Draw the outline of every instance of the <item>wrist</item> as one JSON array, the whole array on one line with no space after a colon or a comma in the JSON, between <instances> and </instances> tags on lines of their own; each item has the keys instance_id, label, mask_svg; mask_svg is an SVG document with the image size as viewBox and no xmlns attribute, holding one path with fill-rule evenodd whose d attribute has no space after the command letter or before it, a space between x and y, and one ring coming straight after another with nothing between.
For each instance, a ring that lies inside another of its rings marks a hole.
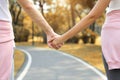
<instances>
[{"instance_id":1,"label":"wrist","mask_svg":"<svg viewBox=\"0 0 120 80\"><path fill-rule=\"evenodd\" d=\"M50 36L54 36L55 34L55 33L52 29L50 30L44 33L46 33L46 35Z\"/></svg>"},{"instance_id":2,"label":"wrist","mask_svg":"<svg viewBox=\"0 0 120 80\"><path fill-rule=\"evenodd\" d=\"M61 35L60 41L61 40L62 42L66 42L67 40L64 35Z\"/></svg>"},{"instance_id":3,"label":"wrist","mask_svg":"<svg viewBox=\"0 0 120 80\"><path fill-rule=\"evenodd\" d=\"M64 43L65 42L69 39L68 35L64 34L62 36L61 34L61 39Z\"/></svg>"}]
</instances>

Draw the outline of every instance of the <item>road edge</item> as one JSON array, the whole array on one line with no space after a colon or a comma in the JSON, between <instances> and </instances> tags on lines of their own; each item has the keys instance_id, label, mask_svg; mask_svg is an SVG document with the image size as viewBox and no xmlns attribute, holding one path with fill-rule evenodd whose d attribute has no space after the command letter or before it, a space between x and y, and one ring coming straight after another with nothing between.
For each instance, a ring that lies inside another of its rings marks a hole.
<instances>
[{"instance_id":1,"label":"road edge","mask_svg":"<svg viewBox=\"0 0 120 80\"><path fill-rule=\"evenodd\" d=\"M83 60L76 57L72 55L65 53L61 51L53 50L56 51L64 55L74 59L83 64L86 66L87 66L97 74L104 80L107 80L106 76L101 72L93 66Z\"/></svg>"},{"instance_id":2,"label":"road edge","mask_svg":"<svg viewBox=\"0 0 120 80\"><path fill-rule=\"evenodd\" d=\"M25 54L25 61L22 67L19 72L18 72L15 80L23 80L23 79L27 73L30 67L32 62L32 58L30 54L30 53L23 49L15 48L21 51Z\"/></svg>"}]
</instances>

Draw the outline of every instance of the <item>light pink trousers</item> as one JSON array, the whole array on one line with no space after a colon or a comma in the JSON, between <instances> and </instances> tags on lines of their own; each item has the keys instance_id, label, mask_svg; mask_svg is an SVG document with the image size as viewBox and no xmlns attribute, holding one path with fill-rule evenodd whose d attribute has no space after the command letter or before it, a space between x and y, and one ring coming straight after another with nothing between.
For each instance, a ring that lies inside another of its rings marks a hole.
<instances>
[{"instance_id":1,"label":"light pink trousers","mask_svg":"<svg viewBox=\"0 0 120 80\"><path fill-rule=\"evenodd\" d=\"M13 47L14 47L13 45L13 41L7 41L9 42L1 43L0 44L0 80L9 80L10 78L10 76L12 72L11 73L12 69L13 55L13 49L14 51Z\"/></svg>"},{"instance_id":2,"label":"light pink trousers","mask_svg":"<svg viewBox=\"0 0 120 80\"><path fill-rule=\"evenodd\" d=\"M13 50L14 46L15 48L14 41L13 32L12 28L11 23L2 21L0 21L0 80L10 80L11 75L12 71L13 57L14 48Z\"/></svg>"},{"instance_id":3,"label":"light pink trousers","mask_svg":"<svg viewBox=\"0 0 120 80\"><path fill-rule=\"evenodd\" d=\"M113 11L112 11L107 14L105 22L103 26L101 35L102 47L103 54L105 58L108 65L109 69L120 69L120 10L115 10Z\"/></svg>"}]
</instances>

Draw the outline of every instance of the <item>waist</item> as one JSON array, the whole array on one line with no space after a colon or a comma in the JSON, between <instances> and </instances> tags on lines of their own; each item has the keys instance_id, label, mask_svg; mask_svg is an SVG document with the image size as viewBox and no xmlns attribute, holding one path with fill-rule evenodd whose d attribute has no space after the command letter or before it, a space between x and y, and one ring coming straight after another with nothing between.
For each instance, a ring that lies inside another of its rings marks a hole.
<instances>
[{"instance_id":1,"label":"waist","mask_svg":"<svg viewBox=\"0 0 120 80\"><path fill-rule=\"evenodd\" d=\"M0 24L11 24L11 22L4 20L0 20Z\"/></svg>"},{"instance_id":2,"label":"waist","mask_svg":"<svg viewBox=\"0 0 120 80\"><path fill-rule=\"evenodd\" d=\"M116 15L120 15L120 9L118 10L113 10L107 13L106 15L109 16L114 16L116 13Z\"/></svg>"},{"instance_id":3,"label":"waist","mask_svg":"<svg viewBox=\"0 0 120 80\"><path fill-rule=\"evenodd\" d=\"M10 22L0 20L0 42L3 42L8 41L14 39L14 37L12 25Z\"/></svg>"},{"instance_id":4,"label":"waist","mask_svg":"<svg viewBox=\"0 0 120 80\"><path fill-rule=\"evenodd\" d=\"M115 10L113 11L112 11L106 14L106 18L105 23L113 24L118 23L120 23L120 10Z\"/></svg>"},{"instance_id":5,"label":"waist","mask_svg":"<svg viewBox=\"0 0 120 80\"><path fill-rule=\"evenodd\" d=\"M112 11L106 14L106 18L105 22L103 26L103 28L119 28L120 30L120 10L116 10Z\"/></svg>"},{"instance_id":6,"label":"waist","mask_svg":"<svg viewBox=\"0 0 120 80\"><path fill-rule=\"evenodd\" d=\"M12 30L12 23L7 21L0 20L0 31L8 30Z\"/></svg>"},{"instance_id":7,"label":"waist","mask_svg":"<svg viewBox=\"0 0 120 80\"><path fill-rule=\"evenodd\" d=\"M6 21L1 21L0 19L0 38L2 36L6 36L12 33L13 31L12 24L11 23Z\"/></svg>"}]
</instances>

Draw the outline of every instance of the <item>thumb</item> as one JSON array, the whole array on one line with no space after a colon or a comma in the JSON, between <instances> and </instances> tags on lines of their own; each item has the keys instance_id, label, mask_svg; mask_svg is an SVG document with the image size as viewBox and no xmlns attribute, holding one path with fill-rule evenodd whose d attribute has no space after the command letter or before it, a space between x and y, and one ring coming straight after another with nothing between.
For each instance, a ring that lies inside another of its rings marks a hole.
<instances>
[{"instance_id":1,"label":"thumb","mask_svg":"<svg viewBox=\"0 0 120 80\"><path fill-rule=\"evenodd\" d=\"M51 37L53 38L49 38L48 43L52 42L55 38L56 37Z\"/></svg>"}]
</instances>

